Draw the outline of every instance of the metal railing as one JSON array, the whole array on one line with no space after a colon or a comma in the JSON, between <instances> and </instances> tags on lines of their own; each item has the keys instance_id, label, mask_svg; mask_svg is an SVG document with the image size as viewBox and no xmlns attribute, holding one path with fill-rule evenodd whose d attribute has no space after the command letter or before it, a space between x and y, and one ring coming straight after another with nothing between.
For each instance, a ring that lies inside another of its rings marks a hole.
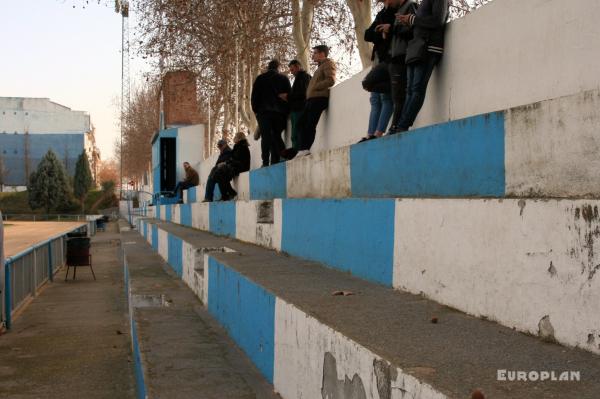
<instances>
[{"instance_id":1,"label":"metal railing","mask_svg":"<svg viewBox=\"0 0 600 399\"><path fill-rule=\"evenodd\" d=\"M88 216L87 215L71 214L5 214L2 216L4 221L83 221L87 220Z\"/></svg>"},{"instance_id":2,"label":"metal railing","mask_svg":"<svg viewBox=\"0 0 600 399\"><path fill-rule=\"evenodd\" d=\"M3 292L3 299L0 303L3 307L4 323L7 329L10 329L13 315L32 298L36 296L40 288L48 281L53 281L54 276L59 269L66 264L66 252L67 231L59 236L56 236L35 245L20 253L5 259L4 266L4 287L0 287ZM94 235L96 224L95 219L83 226L74 229L70 232L87 230L89 235Z\"/></svg>"}]
</instances>

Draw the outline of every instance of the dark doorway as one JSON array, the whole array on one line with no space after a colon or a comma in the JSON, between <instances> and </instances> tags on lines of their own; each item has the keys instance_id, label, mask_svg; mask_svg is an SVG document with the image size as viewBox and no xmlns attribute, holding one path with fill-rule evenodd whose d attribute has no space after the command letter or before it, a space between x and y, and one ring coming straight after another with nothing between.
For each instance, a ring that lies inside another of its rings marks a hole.
<instances>
[{"instance_id":1,"label":"dark doorway","mask_svg":"<svg viewBox=\"0 0 600 399\"><path fill-rule=\"evenodd\" d=\"M176 184L176 138L160 138L160 157L161 179L160 183L161 185L160 191L169 191L173 190Z\"/></svg>"}]
</instances>

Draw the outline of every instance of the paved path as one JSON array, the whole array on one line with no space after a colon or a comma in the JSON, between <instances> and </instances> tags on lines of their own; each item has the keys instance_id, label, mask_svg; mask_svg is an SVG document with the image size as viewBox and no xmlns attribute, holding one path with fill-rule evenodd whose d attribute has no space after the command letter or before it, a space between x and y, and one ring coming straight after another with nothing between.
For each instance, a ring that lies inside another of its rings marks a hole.
<instances>
[{"instance_id":1,"label":"paved path","mask_svg":"<svg viewBox=\"0 0 600 399\"><path fill-rule=\"evenodd\" d=\"M13 323L13 328L10 332L0 336L0 398L20 399L41 398L83 398L87 399L106 398L135 398L135 389L131 357L122 268L118 261L117 253L119 242L115 224L110 224L106 233L99 233L92 241L94 268L98 281L94 282L88 268L79 268L76 281L64 282L64 268L56 277L54 283L49 284L42 291ZM10 234L10 226L5 233Z\"/></svg>"},{"instance_id":2,"label":"paved path","mask_svg":"<svg viewBox=\"0 0 600 399\"><path fill-rule=\"evenodd\" d=\"M171 399L275 399L280 397L273 392L273 388L250 361L209 314L192 292L165 264L137 232L123 232L123 243L129 270L129 278L142 361L147 390L150 398ZM159 297L162 295L167 306L136 305L138 298Z\"/></svg>"},{"instance_id":3,"label":"paved path","mask_svg":"<svg viewBox=\"0 0 600 399\"><path fill-rule=\"evenodd\" d=\"M83 222L6 222L4 230L4 245L5 257L10 257L38 243L55 236L65 234L86 224Z\"/></svg>"}]
</instances>

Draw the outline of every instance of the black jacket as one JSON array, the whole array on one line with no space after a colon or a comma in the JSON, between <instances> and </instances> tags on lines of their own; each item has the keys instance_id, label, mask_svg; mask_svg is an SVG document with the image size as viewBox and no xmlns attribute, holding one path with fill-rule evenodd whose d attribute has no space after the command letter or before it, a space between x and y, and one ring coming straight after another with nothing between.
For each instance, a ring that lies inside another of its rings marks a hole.
<instances>
[{"instance_id":1,"label":"black jacket","mask_svg":"<svg viewBox=\"0 0 600 399\"><path fill-rule=\"evenodd\" d=\"M448 0L423 0L420 5L416 13L410 19L410 25L414 27L414 38L424 38L428 46L428 51L433 53L442 54L444 49L444 40L446 24L449 14L449 4Z\"/></svg>"},{"instance_id":2,"label":"black jacket","mask_svg":"<svg viewBox=\"0 0 600 399\"><path fill-rule=\"evenodd\" d=\"M291 111L303 111L306 100L306 94L309 83L311 79L311 75L301 69L295 77L288 100L290 107Z\"/></svg>"},{"instance_id":3,"label":"black jacket","mask_svg":"<svg viewBox=\"0 0 600 399\"><path fill-rule=\"evenodd\" d=\"M388 61L389 53L389 48L391 41L391 35L389 35L384 40L382 33L378 32L375 30L378 25L387 24L393 25L395 20L396 7L387 7L378 12L371 26L365 31L364 40L374 44L371 60L375 60L375 54L380 62L384 62Z\"/></svg>"},{"instance_id":4,"label":"black jacket","mask_svg":"<svg viewBox=\"0 0 600 399\"><path fill-rule=\"evenodd\" d=\"M274 70L270 70L258 76L253 85L251 97L251 103L254 114L259 114L267 112L273 112L287 115L289 112L289 105L287 101L281 99L279 95L284 93L289 94L291 91L291 86L288 78Z\"/></svg>"},{"instance_id":5,"label":"black jacket","mask_svg":"<svg viewBox=\"0 0 600 399\"><path fill-rule=\"evenodd\" d=\"M231 158L226 163L233 168L235 176L250 169L250 155L249 146L247 140L242 140L235 144L231 154Z\"/></svg>"},{"instance_id":6,"label":"black jacket","mask_svg":"<svg viewBox=\"0 0 600 399\"><path fill-rule=\"evenodd\" d=\"M220 163L225 162L231 158L232 154L232 149L228 147L226 147L220 154L216 162L216 166L217 165Z\"/></svg>"},{"instance_id":7,"label":"black jacket","mask_svg":"<svg viewBox=\"0 0 600 399\"><path fill-rule=\"evenodd\" d=\"M403 63L406 55L407 46L408 42L413 38L413 27L401 24L395 19L392 31L392 36L390 48L390 59L392 63ZM411 15L417 13L418 7L414 0L406 0L404 4L397 9L396 15Z\"/></svg>"}]
</instances>

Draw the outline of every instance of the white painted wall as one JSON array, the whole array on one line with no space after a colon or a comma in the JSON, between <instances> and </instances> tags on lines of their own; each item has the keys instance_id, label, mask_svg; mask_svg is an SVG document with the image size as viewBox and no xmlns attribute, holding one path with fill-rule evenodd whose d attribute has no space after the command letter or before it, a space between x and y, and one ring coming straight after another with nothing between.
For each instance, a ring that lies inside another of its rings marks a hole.
<instances>
[{"instance_id":1,"label":"white painted wall","mask_svg":"<svg viewBox=\"0 0 600 399\"><path fill-rule=\"evenodd\" d=\"M202 123L198 125L194 125L177 128L177 180L179 181L185 179L185 172L183 166L183 162L189 162L198 172L198 168L197 168L201 161L203 152L204 131L205 127Z\"/></svg>"},{"instance_id":2,"label":"white painted wall","mask_svg":"<svg viewBox=\"0 0 600 399\"><path fill-rule=\"evenodd\" d=\"M196 202L191 204L192 220L192 227L198 229L206 231L210 230L209 229L209 203Z\"/></svg>"},{"instance_id":3,"label":"white painted wall","mask_svg":"<svg viewBox=\"0 0 600 399\"><path fill-rule=\"evenodd\" d=\"M600 3L596 0L571 0L565 8L565 2L558 0L496 0L467 16L448 24L446 50L442 63L432 76L425 104L414 126L418 127L505 109L593 89L600 87L600 55L597 44L600 40ZM329 109L319 125L313 152L356 143L366 132L370 107L367 93L361 87L364 71L332 89Z\"/></svg>"},{"instance_id":4,"label":"white painted wall","mask_svg":"<svg viewBox=\"0 0 600 399\"><path fill-rule=\"evenodd\" d=\"M258 217L258 208L261 201L236 201L236 239L243 241L252 243L269 248L275 248L277 244L274 241L274 235L275 223L257 223Z\"/></svg>"},{"instance_id":5,"label":"white painted wall","mask_svg":"<svg viewBox=\"0 0 600 399\"><path fill-rule=\"evenodd\" d=\"M600 193L600 180L598 176L600 168L600 90L593 90L509 110L505 113L506 142L506 180L507 194L511 196L565 197L598 197Z\"/></svg>"},{"instance_id":6,"label":"white painted wall","mask_svg":"<svg viewBox=\"0 0 600 399\"><path fill-rule=\"evenodd\" d=\"M336 359L337 379L343 382L347 377L350 381L357 376L361 379L364 389L365 397L369 399L379 399L376 376L374 369L374 360L382 359L365 348L279 298L277 297L275 307L275 343L274 388L283 398L290 399L322 398L321 389L324 383L324 358L327 351ZM430 385L422 383L415 378L397 368L397 377L392 383L392 398L445 399L446 396L434 390Z\"/></svg>"},{"instance_id":7,"label":"white painted wall","mask_svg":"<svg viewBox=\"0 0 600 399\"><path fill-rule=\"evenodd\" d=\"M158 252L164 260L168 261L168 232L164 231L166 230L158 229Z\"/></svg>"},{"instance_id":8,"label":"white painted wall","mask_svg":"<svg viewBox=\"0 0 600 399\"><path fill-rule=\"evenodd\" d=\"M541 319L548 315L555 331L555 338L561 343L600 353L600 314L597 309L600 302L600 254L593 250L599 238L600 222L597 212L585 221L582 208L600 206L600 201L584 201L554 200L544 201L522 200L407 199L396 202L393 287L422 295L475 316L484 316L506 326L538 335L538 325ZM588 343L590 333L593 339Z\"/></svg>"},{"instance_id":9,"label":"white painted wall","mask_svg":"<svg viewBox=\"0 0 600 399\"><path fill-rule=\"evenodd\" d=\"M344 147L320 152L314 152L309 156L302 157L288 162L286 166L287 183L287 196L290 198L330 198L351 197L350 160L350 147Z\"/></svg>"},{"instance_id":10,"label":"white painted wall","mask_svg":"<svg viewBox=\"0 0 600 399\"><path fill-rule=\"evenodd\" d=\"M46 98L0 97L0 133L6 132L11 133L17 132L21 134L25 132L32 133L67 133L71 132L78 133L91 131L90 117L86 112L80 111L74 111L69 108L53 102Z\"/></svg>"}]
</instances>

